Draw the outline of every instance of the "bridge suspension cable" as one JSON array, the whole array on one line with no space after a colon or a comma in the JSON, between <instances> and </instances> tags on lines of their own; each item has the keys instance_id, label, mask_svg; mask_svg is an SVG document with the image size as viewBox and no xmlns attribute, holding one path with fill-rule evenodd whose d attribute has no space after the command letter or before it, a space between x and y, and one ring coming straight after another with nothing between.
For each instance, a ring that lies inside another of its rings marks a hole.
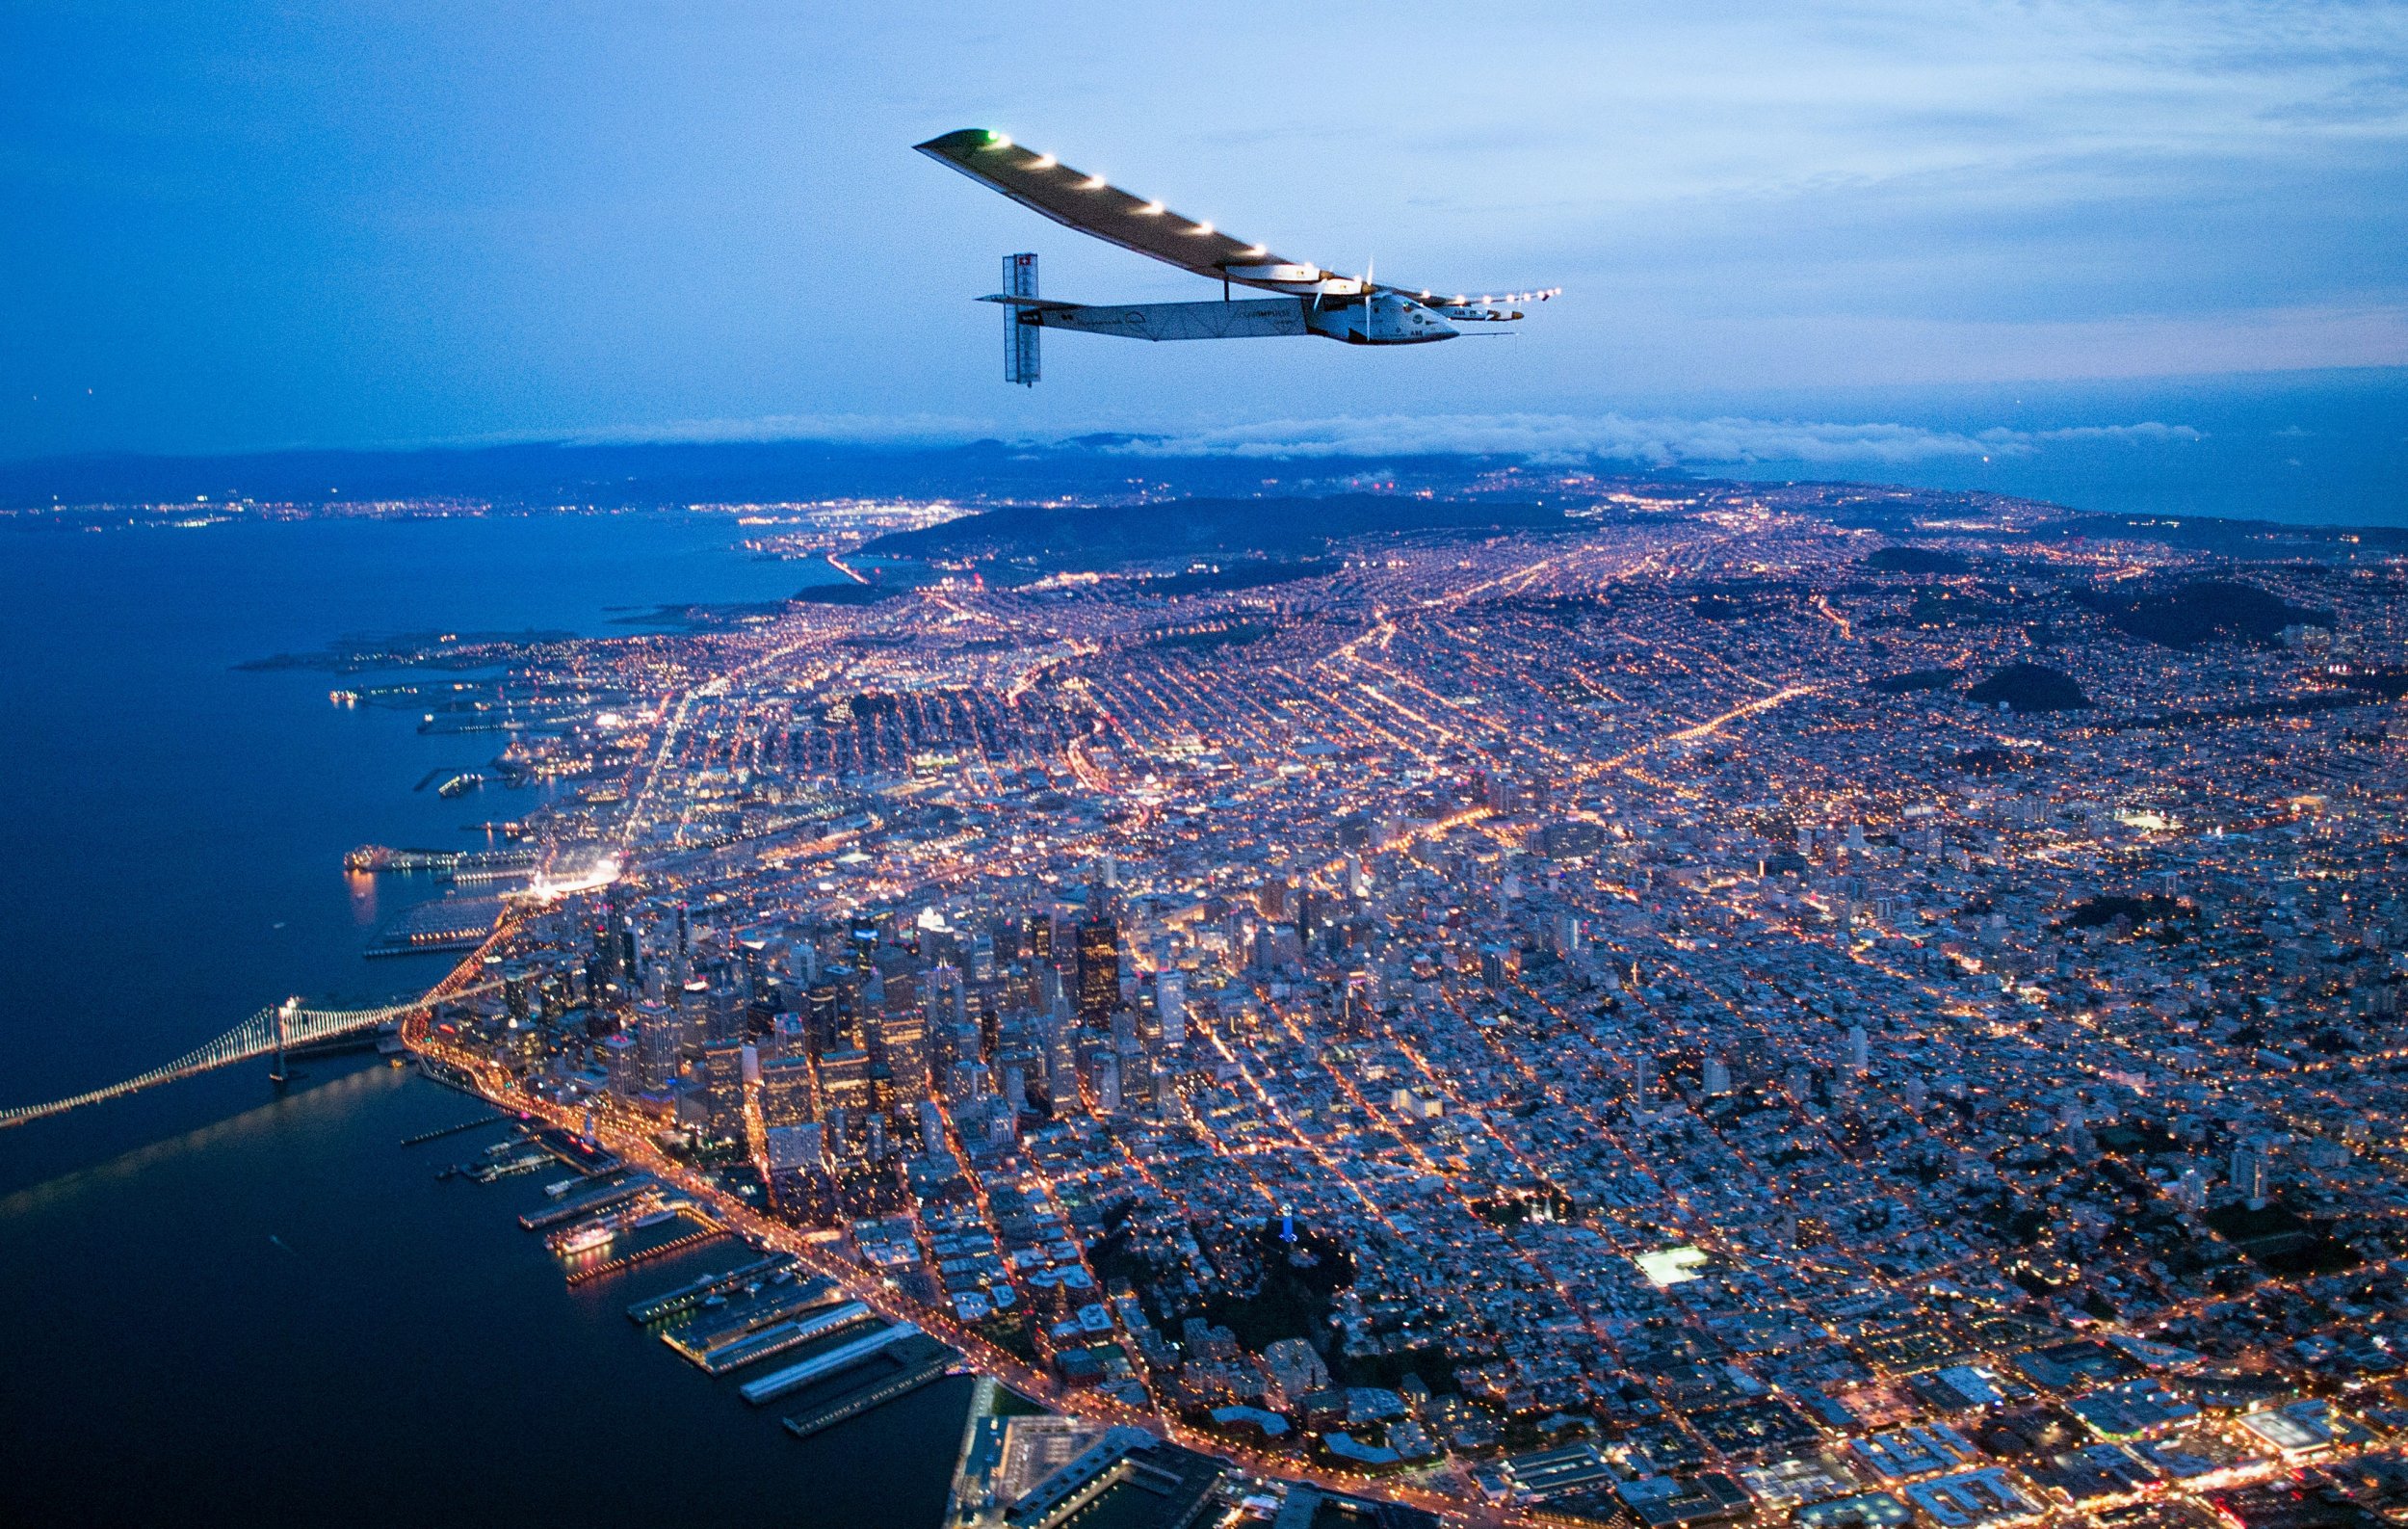
<instances>
[{"instance_id":1,"label":"bridge suspension cable","mask_svg":"<svg viewBox=\"0 0 2408 1529\"><path fill-rule=\"evenodd\" d=\"M222 1067L342 1039L418 1013L438 1004L487 991L502 985L498 980L455 989L450 980L420 999L370 1009L324 1010L302 1008L297 998L262 1008L237 1026L201 1046L167 1064L107 1087L42 1103L0 1109L0 1129L122 1096Z\"/></svg>"}]
</instances>

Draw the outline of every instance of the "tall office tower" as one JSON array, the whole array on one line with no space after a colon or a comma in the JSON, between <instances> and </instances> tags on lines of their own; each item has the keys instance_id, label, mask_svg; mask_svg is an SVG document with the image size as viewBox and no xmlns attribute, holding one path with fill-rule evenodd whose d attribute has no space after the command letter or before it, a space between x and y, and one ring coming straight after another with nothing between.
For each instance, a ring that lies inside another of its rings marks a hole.
<instances>
[{"instance_id":1,"label":"tall office tower","mask_svg":"<svg viewBox=\"0 0 2408 1529\"><path fill-rule=\"evenodd\" d=\"M638 1048L637 1086L641 1092L662 1093L668 1089L678 1075L683 1039L677 1014L659 1000L645 999L635 1005L635 1032Z\"/></svg>"},{"instance_id":2,"label":"tall office tower","mask_svg":"<svg viewBox=\"0 0 2408 1529\"><path fill-rule=\"evenodd\" d=\"M618 942L612 937L610 923L606 915L596 921L591 930L591 952L587 964L589 983L598 994L601 986L616 984L621 972Z\"/></svg>"},{"instance_id":3,"label":"tall office tower","mask_svg":"<svg viewBox=\"0 0 2408 1529\"><path fill-rule=\"evenodd\" d=\"M980 1097L985 1092L986 1076L984 1068L975 1059L952 1062L945 1070L944 1091L947 1098L957 1105L967 1103Z\"/></svg>"},{"instance_id":4,"label":"tall office tower","mask_svg":"<svg viewBox=\"0 0 2408 1529\"><path fill-rule=\"evenodd\" d=\"M638 941L632 918L615 913L603 937L613 951L613 982L623 993L641 989L643 980Z\"/></svg>"},{"instance_id":5,"label":"tall office tower","mask_svg":"<svg viewBox=\"0 0 2408 1529\"><path fill-rule=\"evenodd\" d=\"M1106 1115L1118 1115L1122 1107L1122 1082L1120 1062L1117 1054L1108 1049L1095 1053L1094 1085L1099 1112Z\"/></svg>"},{"instance_id":6,"label":"tall office tower","mask_svg":"<svg viewBox=\"0 0 2408 1529\"><path fill-rule=\"evenodd\" d=\"M840 1010L841 992L835 982L824 978L808 989L804 996L803 1017L805 1033L810 1050L814 1056L843 1047L844 1040Z\"/></svg>"},{"instance_id":7,"label":"tall office tower","mask_svg":"<svg viewBox=\"0 0 2408 1529\"><path fill-rule=\"evenodd\" d=\"M804 1055L766 1059L760 1066L760 1111L766 1126L788 1126L807 1123L816 1117L813 1100L814 1084L810 1060Z\"/></svg>"},{"instance_id":8,"label":"tall office tower","mask_svg":"<svg viewBox=\"0 0 2408 1529\"><path fill-rule=\"evenodd\" d=\"M823 1099L830 1108L841 1107L855 1119L874 1108L870 1059L866 1051L853 1047L824 1053L819 1060L819 1073Z\"/></svg>"},{"instance_id":9,"label":"tall office tower","mask_svg":"<svg viewBox=\"0 0 2408 1529\"><path fill-rule=\"evenodd\" d=\"M932 1153L945 1148L945 1134L942 1115L934 1101L923 1100L917 1105L916 1112L921 1147L924 1153Z\"/></svg>"},{"instance_id":10,"label":"tall office tower","mask_svg":"<svg viewBox=\"0 0 2408 1529\"><path fill-rule=\"evenodd\" d=\"M1051 962L1053 953L1054 921L1050 912L1029 914L1023 924L1023 944L1032 958L1041 963Z\"/></svg>"},{"instance_id":11,"label":"tall office tower","mask_svg":"<svg viewBox=\"0 0 2408 1529\"><path fill-rule=\"evenodd\" d=\"M742 1046L734 1042L715 1042L702 1049L697 1069L706 1129L713 1138L724 1141L741 1140L745 1135Z\"/></svg>"},{"instance_id":12,"label":"tall office tower","mask_svg":"<svg viewBox=\"0 0 2408 1529\"><path fill-rule=\"evenodd\" d=\"M2231 1154L2230 1174L2233 1186L2253 1210L2263 1208L2268 1199L2269 1166L2264 1150L2244 1143L2236 1147Z\"/></svg>"},{"instance_id":13,"label":"tall office tower","mask_svg":"<svg viewBox=\"0 0 2408 1529\"><path fill-rule=\"evenodd\" d=\"M1701 1070L1701 1083L1704 1094L1709 1096L1720 1096L1731 1093L1731 1080L1728 1068L1719 1057L1710 1055L1704 1060Z\"/></svg>"},{"instance_id":14,"label":"tall office tower","mask_svg":"<svg viewBox=\"0 0 2408 1529\"><path fill-rule=\"evenodd\" d=\"M743 991L729 974L724 973L710 985L706 999L708 1039L713 1044L741 1041L745 1037L746 1006Z\"/></svg>"},{"instance_id":15,"label":"tall office tower","mask_svg":"<svg viewBox=\"0 0 2408 1529\"><path fill-rule=\"evenodd\" d=\"M959 941L956 932L949 928L929 928L914 925L908 945L922 961L930 965L957 965L959 962Z\"/></svg>"},{"instance_id":16,"label":"tall office tower","mask_svg":"<svg viewBox=\"0 0 2408 1529\"><path fill-rule=\"evenodd\" d=\"M800 1121L797 1124L765 1126L764 1150L772 1177L798 1172L816 1172L824 1166L824 1133L821 1124Z\"/></svg>"},{"instance_id":17,"label":"tall office tower","mask_svg":"<svg viewBox=\"0 0 2408 1529\"><path fill-rule=\"evenodd\" d=\"M1048 1095L1057 1114L1060 1114L1077 1099L1078 1088L1075 1061L1067 1024L1057 1019L1051 1023L1046 1035L1045 1060Z\"/></svg>"},{"instance_id":18,"label":"tall office tower","mask_svg":"<svg viewBox=\"0 0 2408 1529\"><path fill-rule=\"evenodd\" d=\"M1015 1119L1028 1108L1027 1076L1025 1068L1017 1064L1005 1066L1003 1074L1004 1082L1003 1095Z\"/></svg>"},{"instance_id":19,"label":"tall office tower","mask_svg":"<svg viewBox=\"0 0 2408 1529\"><path fill-rule=\"evenodd\" d=\"M895 1088L906 1098L916 1099L928 1091L930 1073L926 1021L919 1007L915 1004L905 1008L887 1007L877 1016L877 1041L872 1049L874 1060L884 1068Z\"/></svg>"},{"instance_id":20,"label":"tall office tower","mask_svg":"<svg viewBox=\"0 0 2408 1529\"><path fill-rule=\"evenodd\" d=\"M709 983L696 977L681 985L672 994L682 1045L688 1052L696 1052L712 1040L709 1007Z\"/></svg>"},{"instance_id":21,"label":"tall office tower","mask_svg":"<svg viewBox=\"0 0 2408 1529\"><path fill-rule=\"evenodd\" d=\"M910 963L907 957L881 962L871 986L864 993L865 1006L874 1007L889 1016L903 1015L923 1015L923 974Z\"/></svg>"},{"instance_id":22,"label":"tall office tower","mask_svg":"<svg viewBox=\"0 0 2408 1529\"><path fill-rule=\"evenodd\" d=\"M982 931L973 938L969 959L971 979L980 982L992 982L996 973L996 954L993 934Z\"/></svg>"},{"instance_id":23,"label":"tall office tower","mask_svg":"<svg viewBox=\"0 0 2408 1529\"><path fill-rule=\"evenodd\" d=\"M1584 955L1586 947L1585 933L1583 920L1577 909L1563 909L1554 911L1551 922L1551 931L1557 955L1567 961L1578 961Z\"/></svg>"},{"instance_id":24,"label":"tall office tower","mask_svg":"<svg viewBox=\"0 0 2408 1529\"><path fill-rule=\"evenodd\" d=\"M776 1019L789 1011L791 994L780 978L769 980L759 994L743 1007L743 1034L746 1039L756 1041L764 1041L772 1033Z\"/></svg>"},{"instance_id":25,"label":"tall office tower","mask_svg":"<svg viewBox=\"0 0 2408 1529\"><path fill-rule=\"evenodd\" d=\"M605 1071L609 1093L625 1100L642 1090L639 1045L635 1036L622 1033L604 1037L594 1048Z\"/></svg>"},{"instance_id":26,"label":"tall office tower","mask_svg":"<svg viewBox=\"0 0 2408 1529\"><path fill-rule=\"evenodd\" d=\"M1377 1007L1376 991L1372 975L1367 971L1357 971L1348 975L1344 991L1339 1025L1342 1034L1354 1039L1371 1035Z\"/></svg>"},{"instance_id":27,"label":"tall office tower","mask_svg":"<svg viewBox=\"0 0 2408 1529\"><path fill-rule=\"evenodd\" d=\"M1868 1033L1862 1024L1853 1024L1847 1029L1846 1036L1849 1070L1860 1075L1870 1071L1870 1045Z\"/></svg>"},{"instance_id":28,"label":"tall office tower","mask_svg":"<svg viewBox=\"0 0 2408 1529\"><path fill-rule=\"evenodd\" d=\"M1483 982L1492 989L1502 989L1518 979L1521 967L1519 951L1510 945L1491 942L1479 948Z\"/></svg>"},{"instance_id":29,"label":"tall office tower","mask_svg":"<svg viewBox=\"0 0 2408 1529\"><path fill-rule=\"evenodd\" d=\"M982 1065L988 1053L982 1026L970 1023L956 1023L951 1027L945 1036L939 1058L945 1062Z\"/></svg>"},{"instance_id":30,"label":"tall office tower","mask_svg":"<svg viewBox=\"0 0 2408 1529\"><path fill-rule=\"evenodd\" d=\"M1163 970L1156 977L1156 1006L1165 1046L1176 1048L1182 1046L1186 1038L1187 1013L1184 973L1176 970Z\"/></svg>"},{"instance_id":31,"label":"tall office tower","mask_svg":"<svg viewBox=\"0 0 2408 1529\"><path fill-rule=\"evenodd\" d=\"M957 1025L966 1020L968 1012L967 989L960 971L953 965L939 963L928 973L926 988L932 1021L949 1026Z\"/></svg>"},{"instance_id":32,"label":"tall office tower","mask_svg":"<svg viewBox=\"0 0 2408 1529\"><path fill-rule=\"evenodd\" d=\"M1111 917L1099 915L1080 924L1077 936L1078 973L1078 1013L1082 1023L1090 1028L1103 1029L1120 1003L1117 925Z\"/></svg>"},{"instance_id":33,"label":"tall office tower","mask_svg":"<svg viewBox=\"0 0 2408 1529\"><path fill-rule=\"evenodd\" d=\"M1642 1109L1649 1108L1653 1096L1655 1062L1651 1055L1642 1053L1634 1058L1632 1065L1633 1091L1636 1107Z\"/></svg>"}]
</instances>

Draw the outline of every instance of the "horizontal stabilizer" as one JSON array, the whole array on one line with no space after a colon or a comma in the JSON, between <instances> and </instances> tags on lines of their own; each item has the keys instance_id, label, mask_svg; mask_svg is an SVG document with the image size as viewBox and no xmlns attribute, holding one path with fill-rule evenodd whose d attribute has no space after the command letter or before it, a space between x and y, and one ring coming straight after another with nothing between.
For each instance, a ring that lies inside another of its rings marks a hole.
<instances>
[{"instance_id":1,"label":"horizontal stabilizer","mask_svg":"<svg viewBox=\"0 0 2408 1529\"><path fill-rule=\"evenodd\" d=\"M1081 304L1056 300L1041 299L1034 295L1024 295L1005 293L983 296L977 301L1008 304L1016 307L1034 309L1068 310L1078 308Z\"/></svg>"}]
</instances>

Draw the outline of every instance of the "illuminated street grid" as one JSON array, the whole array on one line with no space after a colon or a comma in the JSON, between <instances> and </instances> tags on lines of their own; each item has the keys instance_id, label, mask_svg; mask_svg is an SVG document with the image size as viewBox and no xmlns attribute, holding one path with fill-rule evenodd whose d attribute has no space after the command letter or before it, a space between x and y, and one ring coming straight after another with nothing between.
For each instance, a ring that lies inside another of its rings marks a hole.
<instances>
[{"instance_id":1,"label":"illuminated street grid","mask_svg":"<svg viewBox=\"0 0 2408 1529\"><path fill-rule=\"evenodd\" d=\"M921 591L863 606L813 605L690 635L559 645L528 655L503 689L568 699L510 754L559 794L526 825L561 883L615 855L616 883L535 905L491 956L508 987L446 1014L434 1038L611 1137L686 1163L938 1333L959 1335L1063 1410L1168 1417L1253 1464L1492 1514L1545 1508L1639 1522L1994 1525L2034 1518L2302 1525L2397 1509L2402 1222L2401 805L2402 562L2343 541L2242 563L2153 540L2032 536L2041 509L1966 496L1880 496L1903 536L1840 529L1861 506L1841 490L1600 489L1560 533L1355 544L1339 573L1170 598L1122 577L1063 576L1016 587L940 564ZM2298 608L2281 631L2179 646L2111 630L2107 596L2239 581ZM1974 704L1963 686L2018 662L2060 670L2093 704L2060 712ZM1902 540L1958 558L1890 571L1867 555Z\"/></svg>"}]
</instances>

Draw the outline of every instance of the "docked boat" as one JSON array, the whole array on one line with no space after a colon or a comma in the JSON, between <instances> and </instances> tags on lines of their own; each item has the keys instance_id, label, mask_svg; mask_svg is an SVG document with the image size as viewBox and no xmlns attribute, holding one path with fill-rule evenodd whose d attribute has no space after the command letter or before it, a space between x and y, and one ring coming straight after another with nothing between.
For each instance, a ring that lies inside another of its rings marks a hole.
<instances>
[{"instance_id":1,"label":"docked boat","mask_svg":"<svg viewBox=\"0 0 2408 1529\"><path fill-rule=\"evenodd\" d=\"M555 1244L557 1252L563 1255L571 1255L594 1250L608 1244L615 1235L615 1229L607 1225L591 1225L569 1231Z\"/></svg>"}]
</instances>

